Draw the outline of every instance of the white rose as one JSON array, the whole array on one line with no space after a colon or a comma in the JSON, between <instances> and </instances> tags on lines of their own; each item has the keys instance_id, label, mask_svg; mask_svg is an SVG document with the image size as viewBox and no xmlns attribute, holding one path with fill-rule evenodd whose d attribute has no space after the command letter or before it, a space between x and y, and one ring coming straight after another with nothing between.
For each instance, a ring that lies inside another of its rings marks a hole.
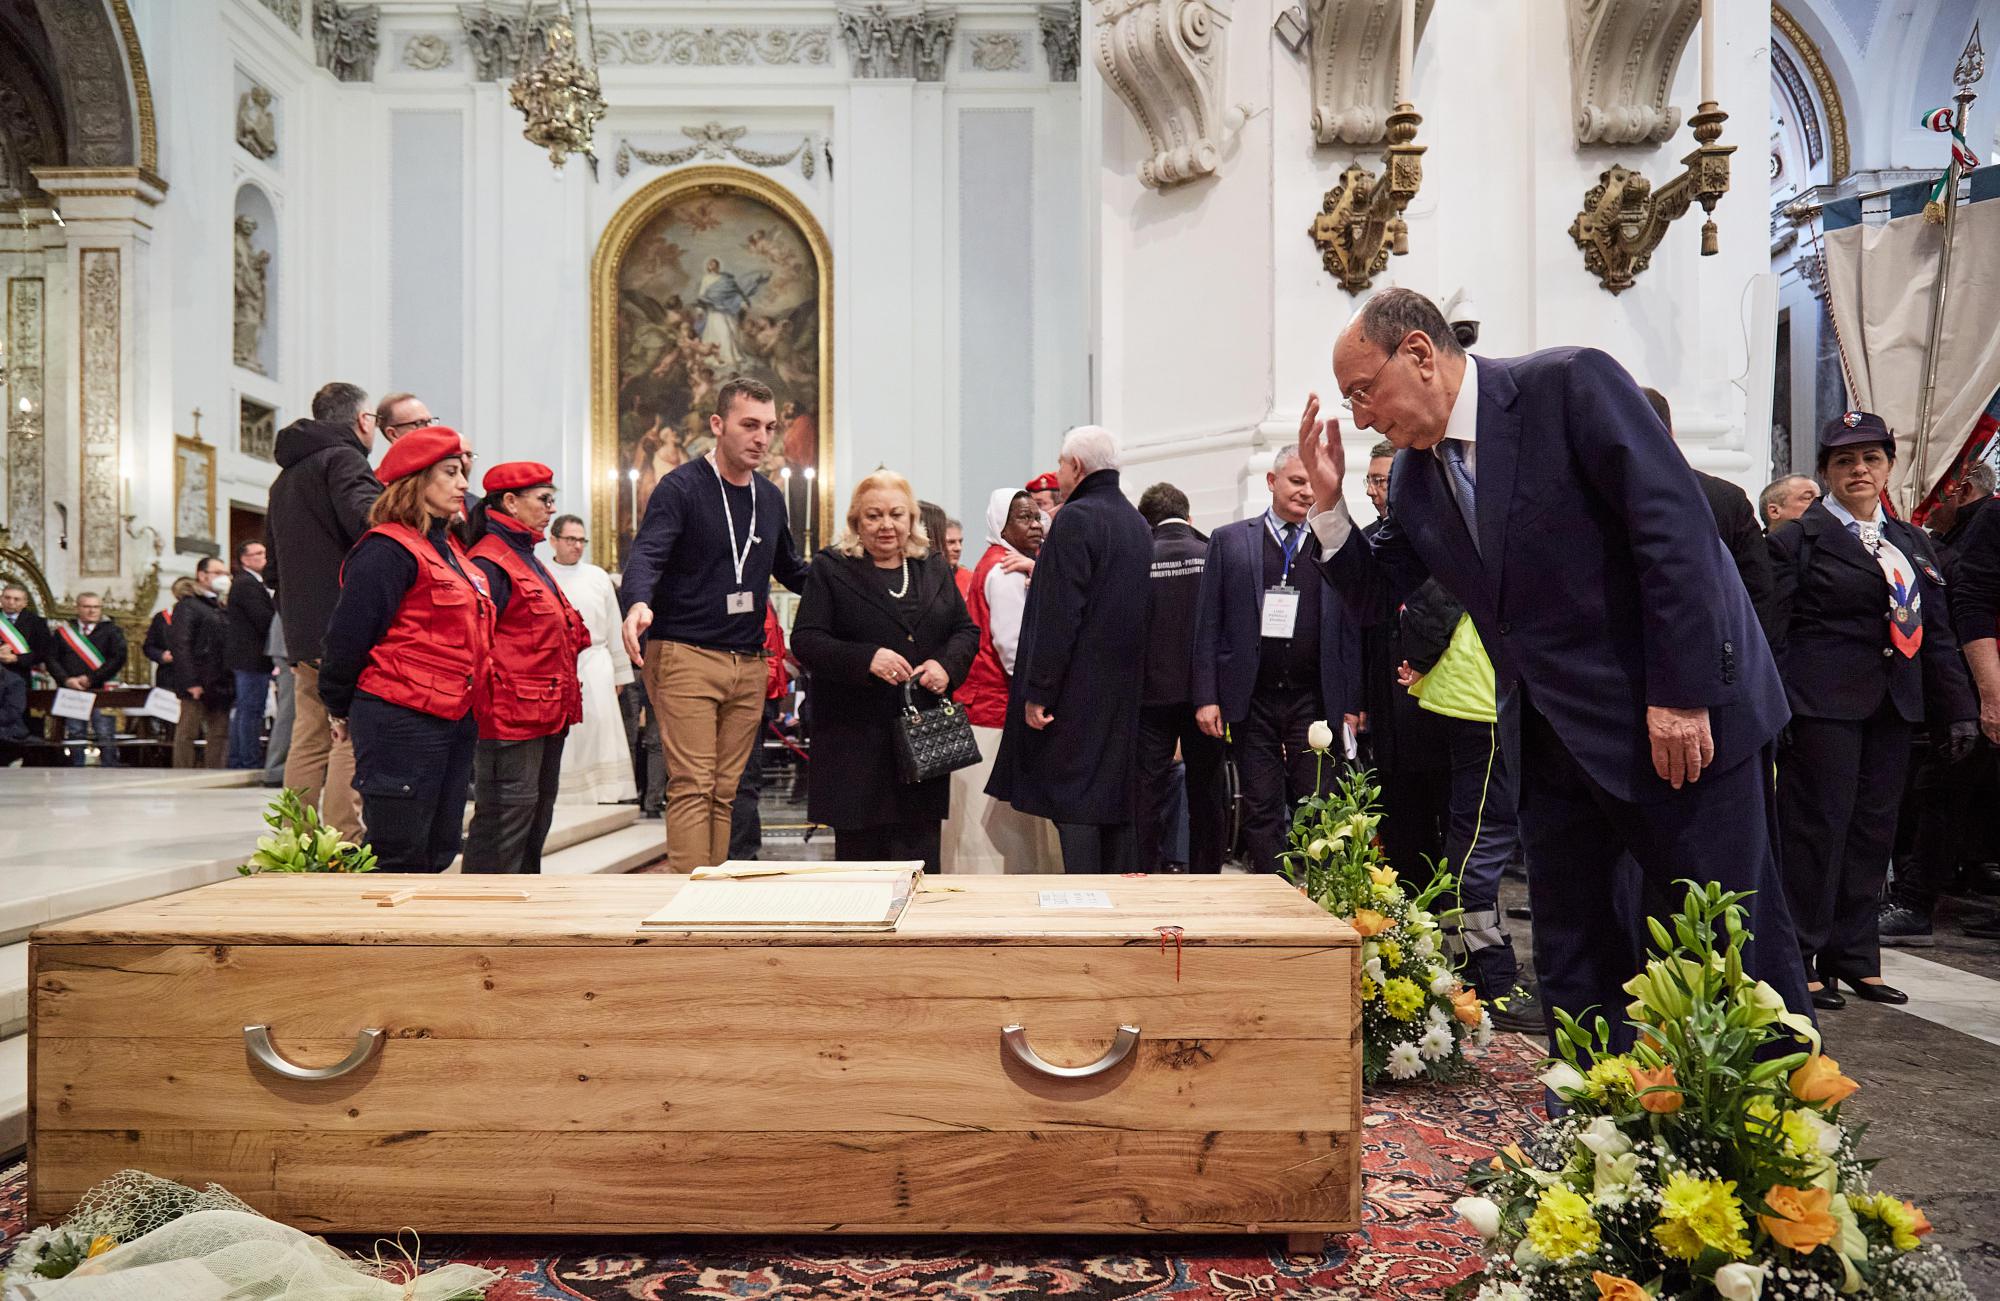
<instances>
[{"instance_id":1,"label":"white rose","mask_svg":"<svg viewBox=\"0 0 2000 1301\"><path fill-rule=\"evenodd\" d=\"M1500 1227L1500 1209L1494 1201L1482 1196L1462 1196L1454 1202L1453 1209L1482 1239L1490 1241L1498 1235Z\"/></svg>"},{"instance_id":2,"label":"white rose","mask_svg":"<svg viewBox=\"0 0 2000 1301\"><path fill-rule=\"evenodd\" d=\"M1437 956L1438 950L1436 936L1432 933L1426 932L1419 934L1414 946L1414 952L1419 960L1427 961Z\"/></svg>"},{"instance_id":3,"label":"white rose","mask_svg":"<svg viewBox=\"0 0 2000 1301\"><path fill-rule=\"evenodd\" d=\"M1585 1077L1574 1067L1565 1062L1557 1062L1546 1071L1539 1076L1539 1081L1548 1089L1560 1096L1566 1092L1582 1092L1586 1085Z\"/></svg>"},{"instance_id":4,"label":"white rose","mask_svg":"<svg viewBox=\"0 0 2000 1301\"><path fill-rule=\"evenodd\" d=\"M1448 995L1457 988L1457 980L1453 973L1448 970L1441 968L1430 982L1429 988L1431 995L1443 997Z\"/></svg>"},{"instance_id":5,"label":"white rose","mask_svg":"<svg viewBox=\"0 0 2000 1301\"><path fill-rule=\"evenodd\" d=\"M1384 973L1379 956L1367 958L1362 967L1362 974L1377 986L1382 986L1385 982Z\"/></svg>"},{"instance_id":6,"label":"white rose","mask_svg":"<svg viewBox=\"0 0 2000 1301\"><path fill-rule=\"evenodd\" d=\"M1733 1261L1718 1268L1713 1280L1716 1292L1727 1301L1759 1301L1767 1272L1765 1267Z\"/></svg>"},{"instance_id":7,"label":"white rose","mask_svg":"<svg viewBox=\"0 0 2000 1301\"><path fill-rule=\"evenodd\" d=\"M1632 1150L1632 1144L1619 1130L1611 1118L1599 1115L1577 1134L1578 1141L1599 1157L1616 1158L1624 1155Z\"/></svg>"},{"instance_id":8,"label":"white rose","mask_svg":"<svg viewBox=\"0 0 2000 1301\"><path fill-rule=\"evenodd\" d=\"M1826 1120L1811 1108L1801 1108L1797 1112L1805 1118L1805 1123L1813 1132L1815 1150L1819 1155L1831 1157L1837 1154L1845 1133L1840 1126Z\"/></svg>"},{"instance_id":9,"label":"white rose","mask_svg":"<svg viewBox=\"0 0 2000 1301\"><path fill-rule=\"evenodd\" d=\"M1308 729L1307 740L1310 748L1319 751L1329 751L1334 743L1334 735L1327 721L1321 720L1312 723Z\"/></svg>"}]
</instances>

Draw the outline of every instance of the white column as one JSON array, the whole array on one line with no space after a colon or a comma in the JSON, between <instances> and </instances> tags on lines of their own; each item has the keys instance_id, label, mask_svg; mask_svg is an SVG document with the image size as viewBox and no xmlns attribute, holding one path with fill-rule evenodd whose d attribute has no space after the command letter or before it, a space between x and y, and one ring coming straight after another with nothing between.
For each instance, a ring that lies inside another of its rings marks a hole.
<instances>
[{"instance_id":1,"label":"white column","mask_svg":"<svg viewBox=\"0 0 2000 1301\"><path fill-rule=\"evenodd\" d=\"M918 459L917 393L920 382L913 373L919 353L915 249L918 245L915 157L916 85L911 81L864 80L850 86L846 150L836 157L836 189L846 195L849 237L845 266L836 269L836 291L847 306L848 329L835 347L847 360L844 390L835 391L835 410L841 411L833 508L836 519L843 515L848 488L879 463L907 471Z\"/></svg>"}]
</instances>

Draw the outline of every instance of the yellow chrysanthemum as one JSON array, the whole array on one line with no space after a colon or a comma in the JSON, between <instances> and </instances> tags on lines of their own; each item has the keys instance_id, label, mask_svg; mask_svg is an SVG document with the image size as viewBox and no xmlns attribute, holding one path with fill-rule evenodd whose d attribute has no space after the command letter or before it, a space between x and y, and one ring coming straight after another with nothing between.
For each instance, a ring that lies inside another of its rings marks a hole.
<instances>
[{"instance_id":1,"label":"yellow chrysanthemum","mask_svg":"<svg viewBox=\"0 0 2000 1301\"><path fill-rule=\"evenodd\" d=\"M1914 1251L1920 1244L1919 1234L1930 1232L1932 1227L1923 1212L1911 1204L1884 1192L1873 1197L1858 1197L1849 1199L1855 1212L1880 1220L1891 1232L1893 1246L1900 1251Z\"/></svg>"},{"instance_id":2,"label":"yellow chrysanthemum","mask_svg":"<svg viewBox=\"0 0 2000 1301\"><path fill-rule=\"evenodd\" d=\"M1392 977L1385 984L1385 1006L1390 1015L1398 1020L1411 1021L1422 1012L1425 1002L1425 990L1406 977Z\"/></svg>"},{"instance_id":3,"label":"yellow chrysanthemum","mask_svg":"<svg viewBox=\"0 0 2000 1301\"><path fill-rule=\"evenodd\" d=\"M1375 999L1380 993L1380 987L1370 978L1363 976L1361 980L1361 998L1364 1003Z\"/></svg>"},{"instance_id":4,"label":"yellow chrysanthemum","mask_svg":"<svg viewBox=\"0 0 2000 1301\"><path fill-rule=\"evenodd\" d=\"M1661 1217L1652 1234L1670 1256L1692 1262L1709 1246L1737 1259L1749 1256L1746 1221L1732 1181L1698 1179L1684 1171L1675 1171L1661 1192Z\"/></svg>"},{"instance_id":5,"label":"yellow chrysanthemum","mask_svg":"<svg viewBox=\"0 0 2000 1301\"><path fill-rule=\"evenodd\" d=\"M1594 1101L1607 1102L1631 1096L1634 1090L1629 1067L1634 1064L1632 1058L1622 1054L1599 1058L1585 1075L1585 1092Z\"/></svg>"},{"instance_id":6,"label":"yellow chrysanthemum","mask_svg":"<svg viewBox=\"0 0 2000 1301\"><path fill-rule=\"evenodd\" d=\"M1534 1251L1551 1261L1560 1261L1594 1251L1599 1245L1600 1231L1587 1200L1564 1184L1554 1184L1541 1192L1536 1209L1528 1219L1526 1227L1527 1240Z\"/></svg>"},{"instance_id":7,"label":"yellow chrysanthemum","mask_svg":"<svg viewBox=\"0 0 2000 1301\"><path fill-rule=\"evenodd\" d=\"M1379 942L1379 955L1385 967L1400 967L1403 962L1403 952L1400 945L1395 939L1384 939Z\"/></svg>"},{"instance_id":8,"label":"yellow chrysanthemum","mask_svg":"<svg viewBox=\"0 0 2000 1301\"><path fill-rule=\"evenodd\" d=\"M1789 1156L1813 1161L1819 1157L1818 1134L1813 1118L1800 1108L1781 1109L1767 1096L1756 1096L1746 1104L1745 1130L1760 1137L1777 1139L1779 1145Z\"/></svg>"}]
</instances>

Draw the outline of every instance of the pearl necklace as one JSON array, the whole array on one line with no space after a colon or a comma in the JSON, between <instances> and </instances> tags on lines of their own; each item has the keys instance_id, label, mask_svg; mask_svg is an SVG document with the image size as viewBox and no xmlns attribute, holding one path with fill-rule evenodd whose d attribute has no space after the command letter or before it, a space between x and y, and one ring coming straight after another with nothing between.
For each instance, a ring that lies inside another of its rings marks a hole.
<instances>
[{"instance_id":1,"label":"pearl necklace","mask_svg":"<svg viewBox=\"0 0 2000 1301\"><path fill-rule=\"evenodd\" d=\"M909 586L909 572L907 560L907 555L902 559L901 570L901 586L890 594L899 600L906 596Z\"/></svg>"}]
</instances>

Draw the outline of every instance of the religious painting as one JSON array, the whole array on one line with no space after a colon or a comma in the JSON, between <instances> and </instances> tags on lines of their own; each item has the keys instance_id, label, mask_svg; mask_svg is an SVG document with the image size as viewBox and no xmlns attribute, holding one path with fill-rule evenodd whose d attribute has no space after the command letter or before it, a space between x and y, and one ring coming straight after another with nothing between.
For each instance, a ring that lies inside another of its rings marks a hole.
<instances>
[{"instance_id":1,"label":"religious painting","mask_svg":"<svg viewBox=\"0 0 2000 1301\"><path fill-rule=\"evenodd\" d=\"M175 440L174 504L175 551L213 554L217 551L215 519L216 449L200 439L176 435Z\"/></svg>"},{"instance_id":2,"label":"religious painting","mask_svg":"<svg viewBox=\"0 0 2000 1301\"><path fill-rule=\"evenodd\" d=\"M828 540L833 498L824 471L831 465L831 252L817 223L793 194L754 172L719 166L692 168L660 178L639 192L615 215L600 244L593 269L594 494L597 559L608 568L620 568L654 488L675 467L705 455L713 444L709 422L717 391L733 377L752 377L772 387L780 424L761 471L783 489L794 540L804 554Z\"/></svg>"},{"instance_id":3,"label":"religious painting","mask_svg":"<svg viewBox=\"0 0 2000 1301\"><path fill-rule=\"evenodd\" d=\"M239 398L239 449L246 455L269 462L274 461L276 409L246 397Z\"/></svg>"}]
</instances>

